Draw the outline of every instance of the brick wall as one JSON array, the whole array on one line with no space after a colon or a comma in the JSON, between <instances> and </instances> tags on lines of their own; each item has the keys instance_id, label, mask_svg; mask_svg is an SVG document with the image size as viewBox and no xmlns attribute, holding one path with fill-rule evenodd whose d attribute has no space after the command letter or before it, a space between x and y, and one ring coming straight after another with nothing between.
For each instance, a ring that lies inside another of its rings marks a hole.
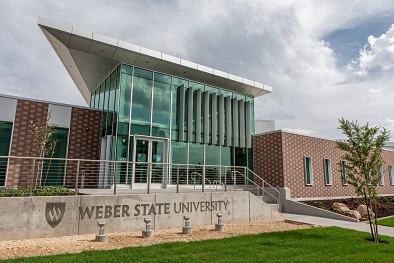
<instances>
[{"instance_id":1,"label":"brick wall","mask_svg":"<svg viewBox=\"0 0 394 263\"><path fill-rule=\"evenodd\" d=\"M79 159L100 160L101 133L101 123L102 115L101 111L77 108L73 108L71 116L70 133L68 149L68 159ZM98 163L86 162L80 163L80 171L85 171L85 187L97 187L98 177ZM67 166L66 183L67 186L75 186L76 162L69 162ZM81 180L79 180L80 184Z\"/></svg>"},{"instance_id":2,"label":"brick wall","mask_svg":"<svg viewBox=\"0 0 394 263\"><path fill-rule=\"evenodd\" d=\"M336 141L278 131L276 132L254 136L254 170L259 175L274 186L286 187L291 190L291 197L296 198L322 197L345 196L354 196L354 191L352 186L342 184L340 168L338 164L341 160L342 152L335 148ZM394 194L394 186L390 186L390 179L388 173L388 165L394 165L394 151L383 151L383 158L385 162L384 167L384 185L378 187L379 194ZM311 157L312 163L313 185L306 185L304 171L304 157ZM324 159L330 159L331 165L332 185L325 185L324 169Z\"/></svg>"},{"instance_id":3,"label":"brick wall","mask_svg":"<svg viewBox=\"0 0 394 263\"><path fill-rule=\"evenodd\" d=\"M254 172L265 180L270 184L275 187L284 187L283 168L282 143L282 134L279 132L275 132L262 135L257 135L253 137L253 146L254 168Z\"/></svg>"},{"instance_id":4,"label":"brick wall","mask_svg":"<svg viewBox=\"0 0 394 263\"><path fill-rule=\"evenodd\" d=\"M33 141L33 127L31 122L45 124L47 119L48 107L47 103L18 99L17 105L12 138L10 156L34 156ZM9 165L6 183L6 187L14 188L15 187L27 187L27 176L31 170L31 161L18 159L11 159Z\"/></svg>"}]
</instances>

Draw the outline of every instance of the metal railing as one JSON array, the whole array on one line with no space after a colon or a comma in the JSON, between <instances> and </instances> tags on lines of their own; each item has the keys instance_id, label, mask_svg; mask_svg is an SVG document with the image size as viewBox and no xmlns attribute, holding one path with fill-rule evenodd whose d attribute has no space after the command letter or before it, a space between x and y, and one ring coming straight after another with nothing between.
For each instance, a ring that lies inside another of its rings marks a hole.
<instances>
[{"instance_id":1,"label":"metal railing","mask_svg":"<svg viewBox=\"0 0 394 263\"><path fill-rule=\"evenodd\" d=\"M248 191L261 198L266 202L277 204L280 209L280 195L278 190L269 184L247 167L235 166L221 166L211 165L155 163L76 159L0 156L0 187L5 186L9 188L26 187L30 189L30 195L36 187L57 186L63 186L74 189L75 193L98 193L99 189L103 193L119 194L126 193L150 193L154 191L162 191L178 193L186 193L192 191Z\"/></svg>"}]
</instances>

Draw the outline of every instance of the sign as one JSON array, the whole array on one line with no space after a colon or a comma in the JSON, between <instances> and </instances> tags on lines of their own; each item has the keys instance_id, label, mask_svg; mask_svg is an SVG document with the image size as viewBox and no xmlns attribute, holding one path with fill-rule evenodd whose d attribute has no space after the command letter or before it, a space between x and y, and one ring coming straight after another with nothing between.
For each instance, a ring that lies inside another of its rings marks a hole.
<instances>
[{"instance_id":1,"label":"sign","mask_svg":"<svg viewBox=\"0 0 394 263\"><path fill-rule=\"evenodd\" d=\"M45 214L46 219L49 225L53 228L54 228L62 221L65 211L66 202L62 202L60 203L46 203Z\"/></svg>"}]
</instances>

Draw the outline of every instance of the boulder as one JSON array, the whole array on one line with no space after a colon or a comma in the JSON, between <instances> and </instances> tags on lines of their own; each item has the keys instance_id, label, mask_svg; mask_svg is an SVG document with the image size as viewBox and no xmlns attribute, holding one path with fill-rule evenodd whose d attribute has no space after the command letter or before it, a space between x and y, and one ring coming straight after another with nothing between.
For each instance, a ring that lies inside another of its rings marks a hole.
<instances>
[{"instance_id":1,"label":"boulder","mask_svg":"<svg viewBox=\"0 0 394 263\"><path fill-rule=\"evenodd\" d=\"M352 218L358 219L358 220L362 218L361 214L358 211L354 210L347 210L349 211L345 212L345 216L346 215Z\"/></svg>"},{"instance_id":2,"label":"boulder","mask_svg":"<svg viewBox=\"0 0 394 263\"><path fill-rule=\"evenodd\" d=\"M349 212L349 209L345 204L341 203L333 203L332 208L334 210L339 212L346 213L348 210Z\"/></svg>"},{"instance_id":3,"label":"boulder","mask_svg":"<svg viewBox=\"0 0 394 263\"><path fill-rule=\"evenodd\" d=\"M365 205L360 205L357 207L357 211L363 216L367 216L368 215L367 206ZM371 215L372 213L371 209L370 208L369 211Z\"/></svg>"},{"instance_id":4,"label":"boulder","mask_svg":"<svg viewBox=\"0 0 394 263\"><path fill-rule=\"evenodd\" d=\"M367 206L365 205L359 205L357 208L357 210L361 215L363 219L368 219L368 217ZM371 210L370 208L369 211L372 218L374 218L374 214Z\"/></svg>"}]
</instances>

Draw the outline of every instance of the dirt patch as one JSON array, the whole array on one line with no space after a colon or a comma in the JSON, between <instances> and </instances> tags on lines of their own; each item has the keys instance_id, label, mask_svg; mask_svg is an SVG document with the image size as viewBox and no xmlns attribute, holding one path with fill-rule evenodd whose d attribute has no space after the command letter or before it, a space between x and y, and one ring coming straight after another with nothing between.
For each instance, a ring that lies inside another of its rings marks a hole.
<instances>
[{"instance_id":1,"label":"dirt patch","mask_svg":"<svg viewBox=\"0 0 394 263\"><path fill-rule=\"evenodd\" d=\"M213 239L217 239L248 234L255 234L269 232L275 232L311 228L311 225L304 224L288 221L283 222L273 222L242 224L226 224L223 232L217 232L213 230L213 226L205 226L193 227L191 235L183 235L180 229L154 230L152 238L141 238L141 231L137 231L124 233L116 233L108 234L109 240L102 243L94 242L95 234L70 236L51 238L45 238L7 241L0 241L0 259L46 255L70 253L76 253L87 250L96 250L117 249L125 247L146 246L162 243L178 241L187 242L199 240Z\"/></svg>"},{"instance_id":2,"label":"dirt patch","mask_svg":"<svg viewBox=\"0 0 394 263\"><path fill-rule=\"evenodd\" d=\"M324 200L302 201L302 203L303 203L330 211L334 212L338 212L332 209L332 204L336 202L340 203L344 203L349 209L353 210L357 210L357 207L361 204L363 204L362 200L358 198L347 198L345 199ZM381 197L379 198L378 217L379 218L390 216L394 216L394 197L389 196L391 197Z\"/></svg>"}]
</instances>

